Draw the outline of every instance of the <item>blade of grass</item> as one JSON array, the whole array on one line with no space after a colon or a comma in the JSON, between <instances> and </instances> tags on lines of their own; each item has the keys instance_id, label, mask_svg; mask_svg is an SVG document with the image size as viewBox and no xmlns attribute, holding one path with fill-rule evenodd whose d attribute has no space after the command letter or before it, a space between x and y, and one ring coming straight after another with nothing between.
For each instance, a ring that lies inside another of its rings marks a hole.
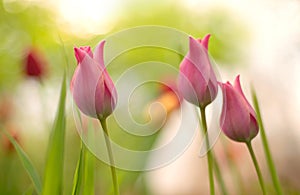
<instances>
[{"instance_id":1,"label":"blade of grass","mask_svg":"<svg viewBox=\"0 0 300 195\"><path fill-rule=\"evenodd\" d=\"M282 191L278 176L274 163L272 157L265 131L265 130L262 119L260 109L258 102L256 93L253 86L252 87L252 96L254 107L257 115L258 123L259 121L260 133L262 142L266 158L269 170L270 171L273 183L274 186L277 194L280 195L282 194Z\"/></svg>"},{"instance_id":2,"label":"blade of grass","mask_svg":"<svg viewBox=\"0 0 300 195\"><path fill-rule=\"evenodd\" d=\"M89 195L94 194L94 180L95 159L94 155L90 152L88 148L84 145L85 152L84 161L84 182L83 195ZM93 126L92 121L89 121L87 134L88 136L88 141L93 147L94 143L94 130Z\"/></svg>"},{"instance_id":3,"label":"blade of grass","mask_svg":"<svg viewBox=\"0 0 300 195\"><path fill-rule=\"evenodd\" d=\"M65 128L66 124L65 119L65 110L66 88L66 77L64 73L64 75L61 88L60 97L57 114L50 137L48 147L48 151L46 164L44 178L43 191L43 195L47 195L62 194L63 173L64 159L64 150Z\"/></svg>"},{"instance_id":4,"label":"blade of grass","mask_svg":"<svg viewBox=\"0 0 300 195\"><path fill-rule=\"evenodd\" d=\"M25 191L23 194L24 195L33 195L34 193L34 186L32 185L30 185Z\"/></svg>"},{"instance_id":5,"label":"blade of grass","mask_svg":"<svg viewBox=\"0 0 300 195\"><path fill-rule=\"evenodd\" d=\"M72 195L79 195L80 193L81 186L82 182L83 174L84 168L83 170L84 164L84 148L83 144L84 144L81 140L81 147L79 159L77 165L74 176L73 182L73 186Z\"/></svg>"},{"instance_id":6,"label":"blade of grass","mask_svg":"<svg viewBox=\"0 0 300 195\"><path fill-rule=\"evenodd\" d=\"M84 174L84 184L83 195L88 195L95 194L94 191L94 160L95 160L93 155L84 145L85 149L85 153Z\"/></svg>"},{"instance_id":7,"label":"blade of grass","mask_svg":"<svg viewBox=\"0 0 300 195\"><path fill-rule=\"evenodd\" d=\"M38 194L40 195L42 191L42 187L40 179L38 174L35 168L31 162L31 161L27 155L21 147L9 133L4 130L4 132L10 141L13 145L24 167L30 178L33 183L34 186L37 193Z\"/></svg>"}]
</instances>

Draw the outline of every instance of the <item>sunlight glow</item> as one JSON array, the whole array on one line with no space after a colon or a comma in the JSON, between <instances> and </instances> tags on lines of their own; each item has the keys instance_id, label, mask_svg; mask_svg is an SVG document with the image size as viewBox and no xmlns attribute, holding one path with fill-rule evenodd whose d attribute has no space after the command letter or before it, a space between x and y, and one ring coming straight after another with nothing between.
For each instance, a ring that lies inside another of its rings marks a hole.
<instances>
[{"instance_id":1,"label":"sunlight glow","mask_svg":"<svg viewBox=\"0 0 300 195\"><path fill-rule=\"evenodd\" d=\"M71 0L59 0L58 5L57 3L59 14L59 18L63 20L59 21L59 22L63 28L68 31L79 36L90 34L105 34L109 32L114 26L116 22L119 15L118 4L118 0L75 0L77 1Z\"/></svg>"}]
</instances>

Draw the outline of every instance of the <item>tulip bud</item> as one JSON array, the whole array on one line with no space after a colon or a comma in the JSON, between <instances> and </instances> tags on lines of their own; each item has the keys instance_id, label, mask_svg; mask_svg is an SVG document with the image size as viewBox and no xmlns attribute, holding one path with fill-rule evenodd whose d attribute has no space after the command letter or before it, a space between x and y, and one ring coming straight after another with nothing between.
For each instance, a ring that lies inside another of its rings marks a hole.
<instances>
[{"instance_id":1,"label":"tulip bud","mask_svg":"<svg viewBox=\"0 0 300 195\"><path fill-rule=\"evenodd\" d=\"M103 52L105 41L103 41L96 47L94 55L92 52L90 47L86 47L74 48L75 54L77 61L78 65L74 73L71 83L71 91L75 102L79 108L83 113L87 115L95 118L104 119L112 113L115 108L117 101L117 93L114 85L104 65Z\"/></svg>"},{"instance_id":2,"label":"tulip bud","mask_svg":"<svg viewBox=\"0 0 300 195\"><path fill-rule=\"evenodd\" d=\"M34 48L30 48L25 57L25 73L28 77L32 77L41 78L44 74L45 76L46 63L44 57Z\"/></svg>"},{"instance_id":3,"label":"tulip bud","mask_svg":"<svg viewBox=\"0 0 300 195\"><path fill-rule=\"evenodd\" d=\"M211 35L207 35L202 39L197 40L191 37L189 39L189 51L183 60L180 65L180 71L178 81L178 87L179 91L186 100L191 103L202 108L203 108L212 102L216 98L218 90L218 85L216 77L212 67L210 61L207 50L208 48L208 42Z\"/></svg>"},{"instance_id":4,"label":"tulip bud","mask_svg":"<svg viewBox=\"0 0 300 195\"><path fill-rule=\"evenodd\" d=\"M250 105L242 91L240 83L240 78L238 75L235 80L234 85L231 85L229 82L225 83L221 83L221 86L223 94L223 104L222 111L220 119L220 125L222 130L226 136L235 141L242 142L249 142L258 134L259 128L255 112L251 105Z\"/></svg>"}]
</instances>

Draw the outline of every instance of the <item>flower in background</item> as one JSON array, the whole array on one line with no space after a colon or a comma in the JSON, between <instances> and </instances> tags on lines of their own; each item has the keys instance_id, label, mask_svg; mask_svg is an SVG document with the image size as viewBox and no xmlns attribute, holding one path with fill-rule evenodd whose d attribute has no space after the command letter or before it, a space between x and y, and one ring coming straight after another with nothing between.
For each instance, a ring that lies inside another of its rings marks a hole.
<instances>
[{"instance_id":1,"label":"flower in background","mask_svg":"<svg viewBox=\"0 0 300 195\"><path fill-rule=\"evenodd\" d=\"M14 147L13 145L5 134L3 132L2 137L2 144L3 148L6 153L10 153L14 151ZM16 127L12 125L6 125L4 126L7 130L7 131L15 141L19 144L20 144L20 136L17 130L16 131Z\"/></svg>"},{"instance_id":2,"label":"flower in background","mask_svg":"<svg viewBox=\"0 0 300 195\"><path fill-rule=\"evenodd\" d=\"M14 112L14 104L12 99L13 98L8 95L2 95L0 98L0 123L5 123L10 120L13 116Z\"/></svg>"},{"instance_id":3,"label":"flower in background","mask_svg":"<svg viewBox=\"0 0 300 195\"><path fill-rule=\"evenodd\" d=\"M25 64L24 70L25 74L29 77L33 77L41 79L45 74L46 72L46 68L47 64L44 57L37 49L32 47L26 52L24 62L24 66Z\"/></svg>"},{"instance_id":4,"label":"flower in background","mask_svg":"<svg viewBox=\"0 0 300 195\"><path fill-rule=\"evenodd\" d=\"M216 98L218 90L218 85L216 77L212 67L210 61L207 49L210 36L209 34L202 39L197 40L192 37L189 37L189 51L183 60L180 65L180 71L178 81L178 87L180 92L185 99L189 102L199 107L203 108L212 102Z\"/></svg>"},{"instance_id":5,"label":"flower in background","mask_svg":"<svg viewBox=\"0 0 300 195\"><path fill-rule=\"evenodd\" d=\"M98 44L93 55L90 47L88 46L77 48L75 46L74 50L78 65L74 73L71 83L71 89L74 100L77 105L82 112L87 115L95 118L104 119L112 113L115 108L117 101L117 93L114 85L108 73L104 64L103 53L105 41L103 41Z\"/></svg>"},{"instance_id":6,"label":"flower in background","mask_svg":"<svg viewBox=\"0 0 300 195\"><path fill-rule=\"evenodd\" d=\"M159 87L159 92L160 94L159 97L155 100L163 104L166 109L167 113L171 113L174 110L180 107L180 105L183 99L181 95L179 94L178 89L176 85L176 78L170 77L166 78L165 78Z\"/></svg>"},{"instance_id":7,"label":"flower in background","mask_svg":"<svg viewBox=\"0 0 300 195\"><path fill-rule=\"evenodd\" d=\"M247 100L241 88L240 80L240 76L237 76L233 85L229 82L225 83L221 83L221 86L223 94L223 105L221 114L220 121L221 128L225 135L231 139L235 141L242 142L249 142L258 134L259 128L258 123L256 118L256 114L254 110Z\"/></svg>"},{"instance_id":8,"label":"flower in background","mask_svg":"<svg viewBox=\"0 0 300 195\"><path fill-rule=\"evenodd\" d=\"M158 122L167 117L174 111L180 108L181 103L183 99L178 92L178 90L176 84L176 77L166 76L158 86L158 95L150 102L146 106L144 110L146 120L152 120ZM160 106L155 106L154 107L155 103L159 103ZM162 112L161 107L162 106L164 110L164 112Z\"/></svg>"}]
</instances>

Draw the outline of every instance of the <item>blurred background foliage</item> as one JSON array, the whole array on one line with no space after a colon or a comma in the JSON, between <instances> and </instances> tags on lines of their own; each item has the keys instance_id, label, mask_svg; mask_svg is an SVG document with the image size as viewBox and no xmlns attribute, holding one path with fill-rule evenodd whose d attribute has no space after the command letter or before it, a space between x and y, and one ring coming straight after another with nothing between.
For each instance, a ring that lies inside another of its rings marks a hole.
<instances>
[{"instance_id":1,"label":"blurred background foliage","mask_svg":"<svg viewBox=\"0 0 300 195\"><path fill-rule=\"evenodd\" d=\"M73 52L73 46L89 45L93 47L102 39L121 30L142 25L160 25L178 29L195 37L202 37L208 33L212 34L210 45L210 53L220 66L234 67L232 65L245 64L243 60L247 53L243 46L248 40L250 35L244 22L222 7L214 7L205 10L193 11L183 6L183 2L166 0L142 1L133 0L117 2L122 5L118 9L109 11L118 16L112 21L105 21L107 26L99 26L95 23L101 21L91 19L84 22L96 27L86 29L84 23L76 23L77 17L70 21L76 24L69 24L61 14L68 12L63 10L59 14L57 5L62 3L58 0L51 1L0 0L0 101L6 101L1 111L9 115L5 120L1 120L1 128L17 133L21 145L31 158L42 178L45 164L45 157L48 139L58 98L58 87L63 71L67 69L69 81L77 64ZM21 194L31 187L30 181L22 167L16 154L13 150L4 145L0 150L0 194ZM114 59L107 69L115 80L125 70L138 63L148 61L156 61L168 63L177 68L183 56L165 49L147 47L128 51ZM67 120L64 185L64 194L70 194L72 189L72 179L79 154L80 142L70 108L70 95L67 100L69 105ZM143 138L127 134L110 118L112 133L112 139L126 147L141 150L150 149L159 134ZM126 194L143 194L147 193L147 187L142 179L139 180L139 172L118 171L122 191ZM26 57L27 53L31 48L35 48L45 63L46 71L42 78L30 78L25 72ZM110 191L111 182L109 168L103 163L97 160L95 176L97 185L95 190L96 194L105 194ZM147 86L144 100L141 104L147 105L161 94L157 84ZM137 121L145 122L145 115L141 114L143 109L137 108L138 112L135 116ZM146 70L140 74L156 74L157 71ZM104 9L108 1L102 1ZM38 110L37 116L30 113ZM83 14L77 9L77 15ZM91 1L85 1L87 5Z\"/></svg>"}]
</instances>

